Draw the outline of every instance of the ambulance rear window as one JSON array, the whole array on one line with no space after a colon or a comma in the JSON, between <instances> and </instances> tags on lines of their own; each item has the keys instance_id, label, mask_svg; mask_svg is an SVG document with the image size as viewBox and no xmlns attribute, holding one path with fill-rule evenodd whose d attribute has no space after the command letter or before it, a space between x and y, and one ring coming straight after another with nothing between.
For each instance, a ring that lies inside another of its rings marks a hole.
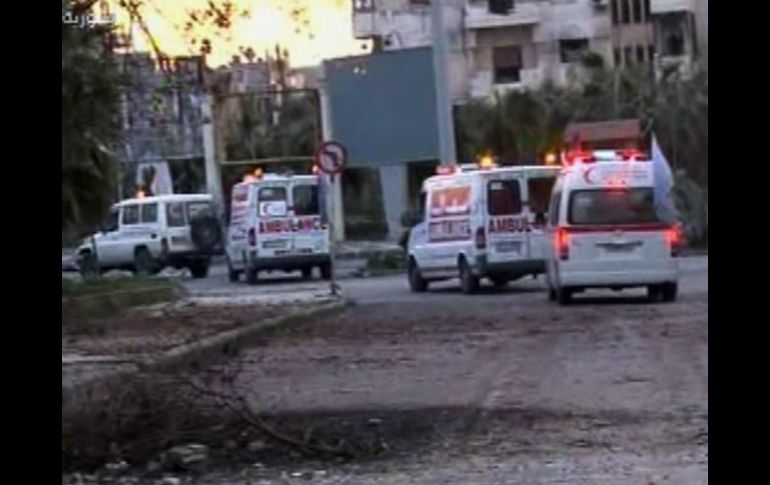
<instances>
[{"instance_id":1,"label":"ambulance rear window","mask_svg":"<svg viewBox=\"0 0 770 485\"><path fill-rule=\"evenodd\" d=\"M320 212L319 196L318 187L315 185L301 185L293 187L293 206L295 215L300 216L318 215Z\"/></svg>"},{"instance_id":2,"label":"ambulance rear window","mask_svg":"<svg viewBox=\"0 0 770 485\"><path fill-rule=\"evenodd\" d=\"M520 184L518 180L499 180L497 181L491 181L488 186L488 211L490 216L498 216L518 214L522 212L522 204Z\"/></svg>"},{"instance_id":3,"label":"ambulance rear window","mask_svg":"<svg viewBox=\"0 0 770 485\"><path fill-rule=\"evenodd\" d=\"M260 202L287 201L287 190L283 187L264 187L260 188L258 197Z\"/></svg>"},{"instance_id":4,"label":"ambulance rear window","mask_svg":"<svg viewBox=\"0 0 770 485\"><path fill-rule=\"evenodd\" d=\"M649 188L636 188L632 189L612 190L605 189L576 191L571 193L569 205L569 223L575 225L615 225L657 223L661 222L656 214L653 191Z\"/></svg>"}]
</instances>

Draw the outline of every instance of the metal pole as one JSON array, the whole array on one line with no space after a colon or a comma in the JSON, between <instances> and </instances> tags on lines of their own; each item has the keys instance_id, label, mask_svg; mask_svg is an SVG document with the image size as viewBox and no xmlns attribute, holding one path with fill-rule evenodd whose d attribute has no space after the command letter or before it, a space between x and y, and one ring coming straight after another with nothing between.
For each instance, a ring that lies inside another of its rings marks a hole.
<instances>
[{"instance_id":1,"label":"metal pole","mask_svg":"<svg viewBox=\"0 0 770 485\"><path fill-rule=\"evenodd\" d=\"M456 147L452 106L452 100L448 90L448 63L449 51L444 19L444 13L445 7L441 5L441 1L433 0L431 4L433 54L435 78L435 83L440 163L444 165L454 164L456 160Z\"/></svg>"},{"instance_id":2,"label":"metal pole","mask_svg":"<svg viewBox=\"0 0 770 485\"><path fill-rule=\"evenodd\" d=\"M207 191L212 197L217 208L218 213L223 214L224 208L224 202L221 177L216 155L215 138L215 129L213 111L213 97L208 94L202 96L202 117L203 143L205 162L205 171Z\"/></svg>"}]
</instances>

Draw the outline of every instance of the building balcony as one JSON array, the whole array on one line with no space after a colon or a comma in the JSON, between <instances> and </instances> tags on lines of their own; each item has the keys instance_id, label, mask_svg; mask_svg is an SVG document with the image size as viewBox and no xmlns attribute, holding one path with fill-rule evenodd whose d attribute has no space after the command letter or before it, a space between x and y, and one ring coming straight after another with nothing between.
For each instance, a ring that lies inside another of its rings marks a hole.
<instances>
[{"instance_id":1,"label":"building balcony","mask_svg":"<svg viewBox=\"0 0 770 485\"><path fill-rule=\"evenodd\" d=\"M651 0L650 8L651 14L661 14L679 12L696 12L696 0Z\"/></svg>"},{"instance_id":2,"label":"building balcony","mask_svg":"<svg viewBox=\"0 0 770 485\"><path fill-rule=\"evenodd\" d=\"M539 3L521 2L516 2L513 10L509 13L504 15L491 13L486 4L470 4L465 7L465 11L466 17L465 21L467 29L481 29L500 28L538 24L541 20L541 13Z\"/></svg>"}]
</instances>

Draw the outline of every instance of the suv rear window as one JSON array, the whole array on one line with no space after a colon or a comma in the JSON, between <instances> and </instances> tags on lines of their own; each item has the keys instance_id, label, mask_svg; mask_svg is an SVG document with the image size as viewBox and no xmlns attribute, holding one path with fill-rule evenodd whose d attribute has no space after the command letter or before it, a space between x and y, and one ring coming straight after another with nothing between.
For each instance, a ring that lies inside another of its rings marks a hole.
<instances>
[{"instance_id":1,"label":"suv rear window","mask_svg":"<svg viewBox=\"0 0 770 485\"><path fill-rule=\"evenodd\" d=\"M579 225L615 225L656 223L661 222L656 213L653 190L649 188L635 188L633 189L611 190L588 190L576 191L570 194L569 213L568 220L570 224Z\"/></svg>"},{"instance_id":2,"label":"suv rear window","mask_svg":"<svg viewBox=\"0 0 770 485\"><path fill-rule=\"evenodd\" d=\"M192 221L194 219L201 216L213 216L213 208L211 202L202 201L200 202L191 202L187 203L188 220Z\"/></svg>"},{"instance_id":3,"label":"suv rear window","mask_svg":"<svg viewBox=\"0 0 770 485\"><path fill-rule=\"evenodd\" d=\"M320 213L319 196L318 186L314 185L301 185L293 187L293 206L295 215L300 216L318 215Z\"/></svg>"},{"instance_id":4,"label":"suv rear window","mask_svg":"<svg viewBox=\"0 0 770 485\"><path fill-rule=\"evenodd\" d=\"M518 180L500 180L489 182L488 189L488 215L495 216L514 215L522 212L522 204L520 184Z\"/></svg>"},{"instance_id":5,"label":"suv rear window","mask_svg":"<svg viewBox=\"0 0 770 485\"><path fill-rule=\"evenodd\" d=\"M173 203L168 203L166 207L167 221L167 225L170 227L180 227L185 226L185 221L184 208L183 204L179 202Z\"/></svg>"},{"instance_id":6,"label":"suv rear window","mask_svg":"<svg viewBox=\"0 0 770 485\"><path fill-rule=\"evenodd\" d=\"M153 223L157 222L158 214L158 206L155 202L151 204L145 204L141 206L141 223Z\"/></svg>"}]
</instances>

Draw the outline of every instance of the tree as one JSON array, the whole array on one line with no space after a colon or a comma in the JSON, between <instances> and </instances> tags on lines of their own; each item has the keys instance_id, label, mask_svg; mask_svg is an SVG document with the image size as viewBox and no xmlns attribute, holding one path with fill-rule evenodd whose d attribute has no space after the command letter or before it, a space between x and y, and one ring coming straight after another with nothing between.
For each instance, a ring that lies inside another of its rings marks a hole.
<instances>
[{"instance_id":1,"label":"tree","mask_svg":"<svg viewBox=\"0 0 770 485\"><path fill-rule=\"evenodd\" d=\"M119 112L119 72L111 57L104 52L104 44L108 38L109 31L103 28L83 29L74 26L62 24L62 233L99 221L109 207L116 178L116 162L111 148L120 135ZM88 3L73 1L66 3L67 8L77 15L87 12L90 7Z\"/></svg>"}]
</instances>

